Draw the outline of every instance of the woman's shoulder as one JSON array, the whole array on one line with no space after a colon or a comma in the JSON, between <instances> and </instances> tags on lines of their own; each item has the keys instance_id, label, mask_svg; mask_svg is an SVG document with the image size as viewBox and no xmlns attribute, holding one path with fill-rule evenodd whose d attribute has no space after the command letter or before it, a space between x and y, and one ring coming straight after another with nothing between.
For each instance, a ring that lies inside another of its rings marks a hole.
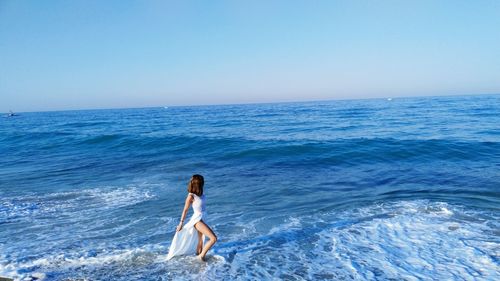
<instances>
[{"instance_id":1,"label":"woman's shoulder","mask_svg":"<svg viewBox=\"0 0 500 281\"><path fill-rule=\"evenodd\" d=\"M197 198L195 197L199 198L203 198L201 199L205 198L205 195L203 194L200 196L199 196L194 193L188 193L188 196L191 196Z\"/></svg>"}]
</instances>

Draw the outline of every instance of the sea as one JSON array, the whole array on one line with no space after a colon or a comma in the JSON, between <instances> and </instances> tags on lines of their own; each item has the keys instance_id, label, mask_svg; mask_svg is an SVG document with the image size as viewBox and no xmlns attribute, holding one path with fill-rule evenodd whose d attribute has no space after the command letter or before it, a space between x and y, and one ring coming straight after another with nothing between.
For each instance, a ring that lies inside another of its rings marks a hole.
<instances>
[{"instance_id":1,"label":"sea","mask_svg":"<svg viewBox=\"0 0 500 281\"><path fill-rule=\"evenodd\" d=\"M471 95L464 96L427 97L201 106L174 106L151 108L38 112L20 113L16 116L0 118L0 276L25 280L500 280L500 95ZM206 222L218 236L218 241L209 253L207 262L200 262L193 256L181 256L166 262L166 256L182 212L188 181L193 174L204 175L207 212Z\"/></svg>"}]
</instances>

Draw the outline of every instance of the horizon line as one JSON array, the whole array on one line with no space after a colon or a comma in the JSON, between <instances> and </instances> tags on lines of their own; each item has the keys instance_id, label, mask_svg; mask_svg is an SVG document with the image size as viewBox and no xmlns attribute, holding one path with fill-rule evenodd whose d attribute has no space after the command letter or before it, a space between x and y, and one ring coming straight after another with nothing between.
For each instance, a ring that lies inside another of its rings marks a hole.
<instances>
[{"instance_id":1,"label":"horizon line","mask_svg":"<svg viewBox=\"0 0 500 281\"><path fill-rule=\"evenodd\" d=\"M500 91L496 93L461 94L444 94L432 95L398 96L373 97L357 98L339 98L321 99L301 100L279 101L273 101L267 102L263 101L234 103L231 102L227 103L218 103L196 104L188 104L166 105L151 106L133 107L135 106L127 107L102 107L90 108L68 109L61 109L26 111L9 111L15 113L32 113L55 112L82 111L116 110L138 109L157 108L182 107L192 107L215 106L223 106L246 105L272 104L293 103L321 102L338 101L361 100L392 99L417 98L447 97L472 96L481 96L500 95ZM2 112L3 115L10 112Z\"/></svg>"}]
</instances>

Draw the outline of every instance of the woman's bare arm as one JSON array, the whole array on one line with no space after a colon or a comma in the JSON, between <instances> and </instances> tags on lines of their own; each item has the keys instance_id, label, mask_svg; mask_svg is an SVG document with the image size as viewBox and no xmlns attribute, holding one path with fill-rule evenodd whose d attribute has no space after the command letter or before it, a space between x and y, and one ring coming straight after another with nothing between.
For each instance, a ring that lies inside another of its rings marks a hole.
<instances>
[{"instance_id":1,"label":"woman's bare arm","mask_svg":"<svg viewBox=\"0 0 500 281\"><path fill-rule=\"evenodd\" d=\"M189 195L186 198L184 208L182 212L181 219L180 223L179 224L177 227L176 231L180 231L182 229L183 223L184 221L190 206L193 201L193 197L191 194L187 194Z\"/></svg>"}]
</instances>

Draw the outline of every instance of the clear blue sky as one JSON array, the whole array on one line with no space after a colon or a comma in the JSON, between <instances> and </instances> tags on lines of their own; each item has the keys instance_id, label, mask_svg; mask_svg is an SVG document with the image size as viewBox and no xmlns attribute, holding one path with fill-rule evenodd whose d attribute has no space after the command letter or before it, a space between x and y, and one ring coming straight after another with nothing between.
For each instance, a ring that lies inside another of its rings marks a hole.
<instances>
[{"instance_id":1,"label":"clear blue sky","mask_svg":"<svg viewBox=\"0 0 500 281\"><path fill-rule=\"evenodd\" d=\"M500 93L500 1L423 0L371 1L82 1L16 1L0 0L0 111L24 111L233 103L433 95Z\"/></svg>"}]
</instances>

